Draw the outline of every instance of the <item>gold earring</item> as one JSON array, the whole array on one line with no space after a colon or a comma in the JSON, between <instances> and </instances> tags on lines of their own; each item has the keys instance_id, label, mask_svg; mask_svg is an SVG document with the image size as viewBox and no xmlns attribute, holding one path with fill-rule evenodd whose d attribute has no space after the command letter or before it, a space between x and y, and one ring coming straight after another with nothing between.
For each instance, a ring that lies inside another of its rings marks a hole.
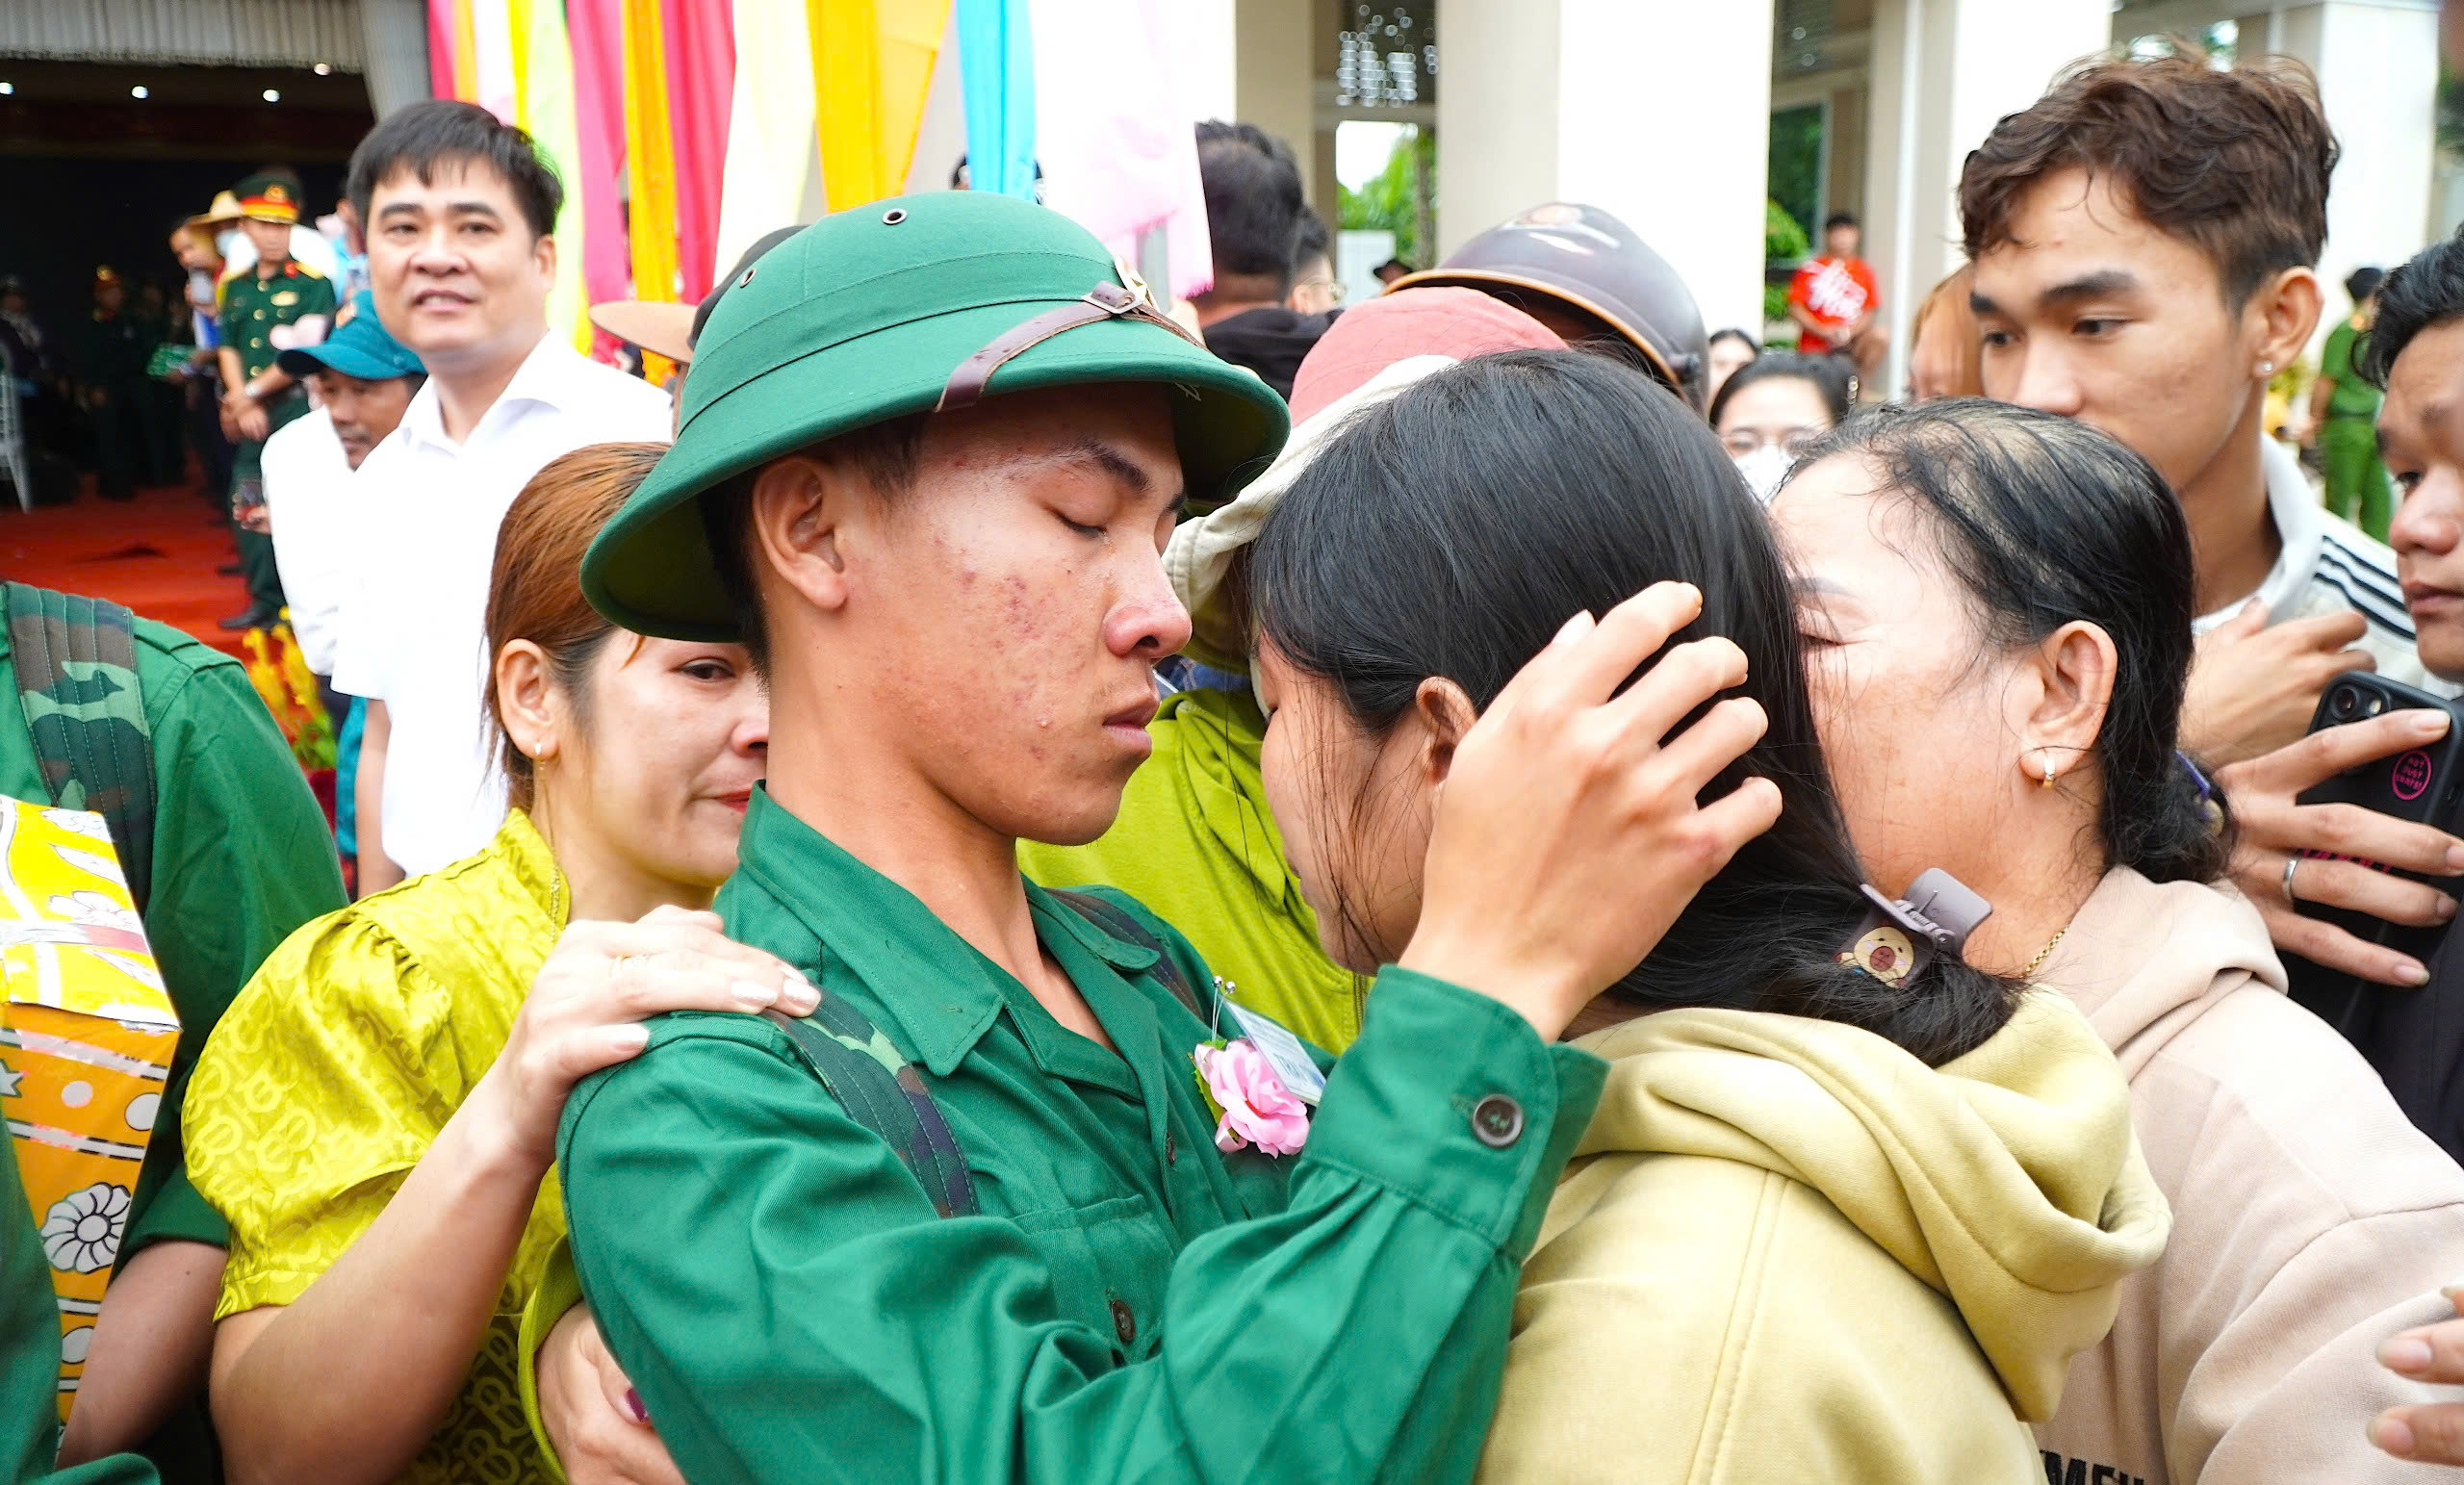
<instances>
[{"instance_id":1,"label":"gold earring","mask_svg":"<svg viewBox=\"0 0 2464 1485\"><path fill-rule=\"evenodd\" d=\"M2051 788L2056 781L2056 770L2048 751L2041 755L2042 775L2040 783L2040 788Z\"/></svg>"}]
</instances>

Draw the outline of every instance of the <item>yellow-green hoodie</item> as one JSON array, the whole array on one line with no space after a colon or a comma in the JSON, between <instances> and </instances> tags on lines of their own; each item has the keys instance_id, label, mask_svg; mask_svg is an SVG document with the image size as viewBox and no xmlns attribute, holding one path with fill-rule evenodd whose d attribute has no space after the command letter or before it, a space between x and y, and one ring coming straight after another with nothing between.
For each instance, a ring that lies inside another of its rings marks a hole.
<instances>
[{"instance_id":1,"label":"yellow-green hoodie","mask_svg":"<svg viewBox=\"0 0 2464 1485\"><path fill-rule=\"evenodd\" d=\"M2160 1255L2170 1217L2136 1146L2124 1079L2101 1040L2062 995L2038 989L1983 1047L1934 1069L1880 1037L1840 1024L1765 1013L1696 1010L1653 1013L1578 1042L1613 1064L1597 1113L1553 1199L1521 1284L1502 1394L1481 1469L1484 1480L1612 1480L1646 1485L1978 1485L2042 1481L2042 1464L2024 1421L2053 1414L2070 1356L2099 1343L2115 1317L2118 1282Z\"/></svg>"}]
</instances>

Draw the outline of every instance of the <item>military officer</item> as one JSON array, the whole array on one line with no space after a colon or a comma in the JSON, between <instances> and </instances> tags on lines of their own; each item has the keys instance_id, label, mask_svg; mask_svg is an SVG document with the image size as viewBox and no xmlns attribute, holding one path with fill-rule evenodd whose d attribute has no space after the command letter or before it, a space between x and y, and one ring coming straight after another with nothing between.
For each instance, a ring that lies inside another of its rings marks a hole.
<instances>
[{"instance_id":1,"label":"military officer","mask_svg":"<svg viewBox=\"0 0 2464 1485\"><path fill-rule=\"evenodd\" d=\"M223 629L256 628L275 622L284 601L262 497L261 453L268 435L309 410L305 392L276 363L281 349L321 340L338 306L331 281L291 257L291 234L300 213L296 185L284 175L263 172L244 179L235 189L244 232L258 250L253 269L231 280L221 293L219 366L224 389L221 410L224 429L237 443L231 496L234 534L251 599L249 609L221 623Z\"/></svg>"}]
</instances>

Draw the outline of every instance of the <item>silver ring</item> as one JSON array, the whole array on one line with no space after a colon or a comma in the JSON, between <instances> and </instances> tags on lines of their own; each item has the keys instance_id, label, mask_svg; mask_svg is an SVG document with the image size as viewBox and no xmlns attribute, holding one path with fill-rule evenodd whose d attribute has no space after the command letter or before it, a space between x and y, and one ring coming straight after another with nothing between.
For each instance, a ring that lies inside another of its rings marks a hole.
<instances>
[{"instance_id":1,"label":"silver ring","mask_svg":"<svg viewBox=\"0 0 2464 1485\"><path fill-rule=\"evenodd\" d=\"M2288 856L2282 879L2282 888L2289 904L2299 902L2294 891L2295 874L2302 859L2297 856Z\"/></svg>"}]
</instances>

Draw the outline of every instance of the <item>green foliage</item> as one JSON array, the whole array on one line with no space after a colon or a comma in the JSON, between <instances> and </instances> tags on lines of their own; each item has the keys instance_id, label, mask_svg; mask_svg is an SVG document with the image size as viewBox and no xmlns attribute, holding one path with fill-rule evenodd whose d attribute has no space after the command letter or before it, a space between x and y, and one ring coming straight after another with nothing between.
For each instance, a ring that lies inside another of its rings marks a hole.
<instances>
[{"instance_id":1,"label":"green foliage","mask_svg":"<svg viewBox=\"0 0 2464 1485\"><path fill-rule=\"evenodd\" d=\"M1766 262L1794 263L1810 255L1810 242L1807 228L1776 199L1766 201L1765 244ZM1766 322L1777 322L1787 319L1784 287L1767 284L1763 288L1763 318Z\"/></svg>"},{"instance_id":2,"label":"green foliage","mask_svg":"<svg viewBox=\"0 0 2464 1485\"><path fill-rule=\"evenodd\" d=\"M1795 262L1810 254L1810 238L1807 227L1776 199L1766 201L1765 254L1767 260Z\"/></svg>"},{"instance_id":3,"label":"green foliage","mask_svg":"<svg viewBox=\"0 0 2464 1485\"><path fill-rule=\"evenodd\" d=\"M1338 214L1340 230L1384 230L1394 234L1394 256L1416 267L1424 266L1418 243L1420 211L1415 183L1415 153L1424 156L1429 165L1432 192L1434 189L1434 140L1417 131L1399 140L1383 170L1357 192L1339 185Z\"/></svg>"},{"instance_id":4,"label":"green foliage","mask_svg":"<svg viewBox=\"0 0 2464 1485\"><path fill-rule=\"evenodd\" d=\"M1770 115L1767 164L1767 190L1769 195L1799 226L1809 228L1822 216L1821 180L1826 109L1819 103L1776 111Z\"/></svg>"}]
</instances>

